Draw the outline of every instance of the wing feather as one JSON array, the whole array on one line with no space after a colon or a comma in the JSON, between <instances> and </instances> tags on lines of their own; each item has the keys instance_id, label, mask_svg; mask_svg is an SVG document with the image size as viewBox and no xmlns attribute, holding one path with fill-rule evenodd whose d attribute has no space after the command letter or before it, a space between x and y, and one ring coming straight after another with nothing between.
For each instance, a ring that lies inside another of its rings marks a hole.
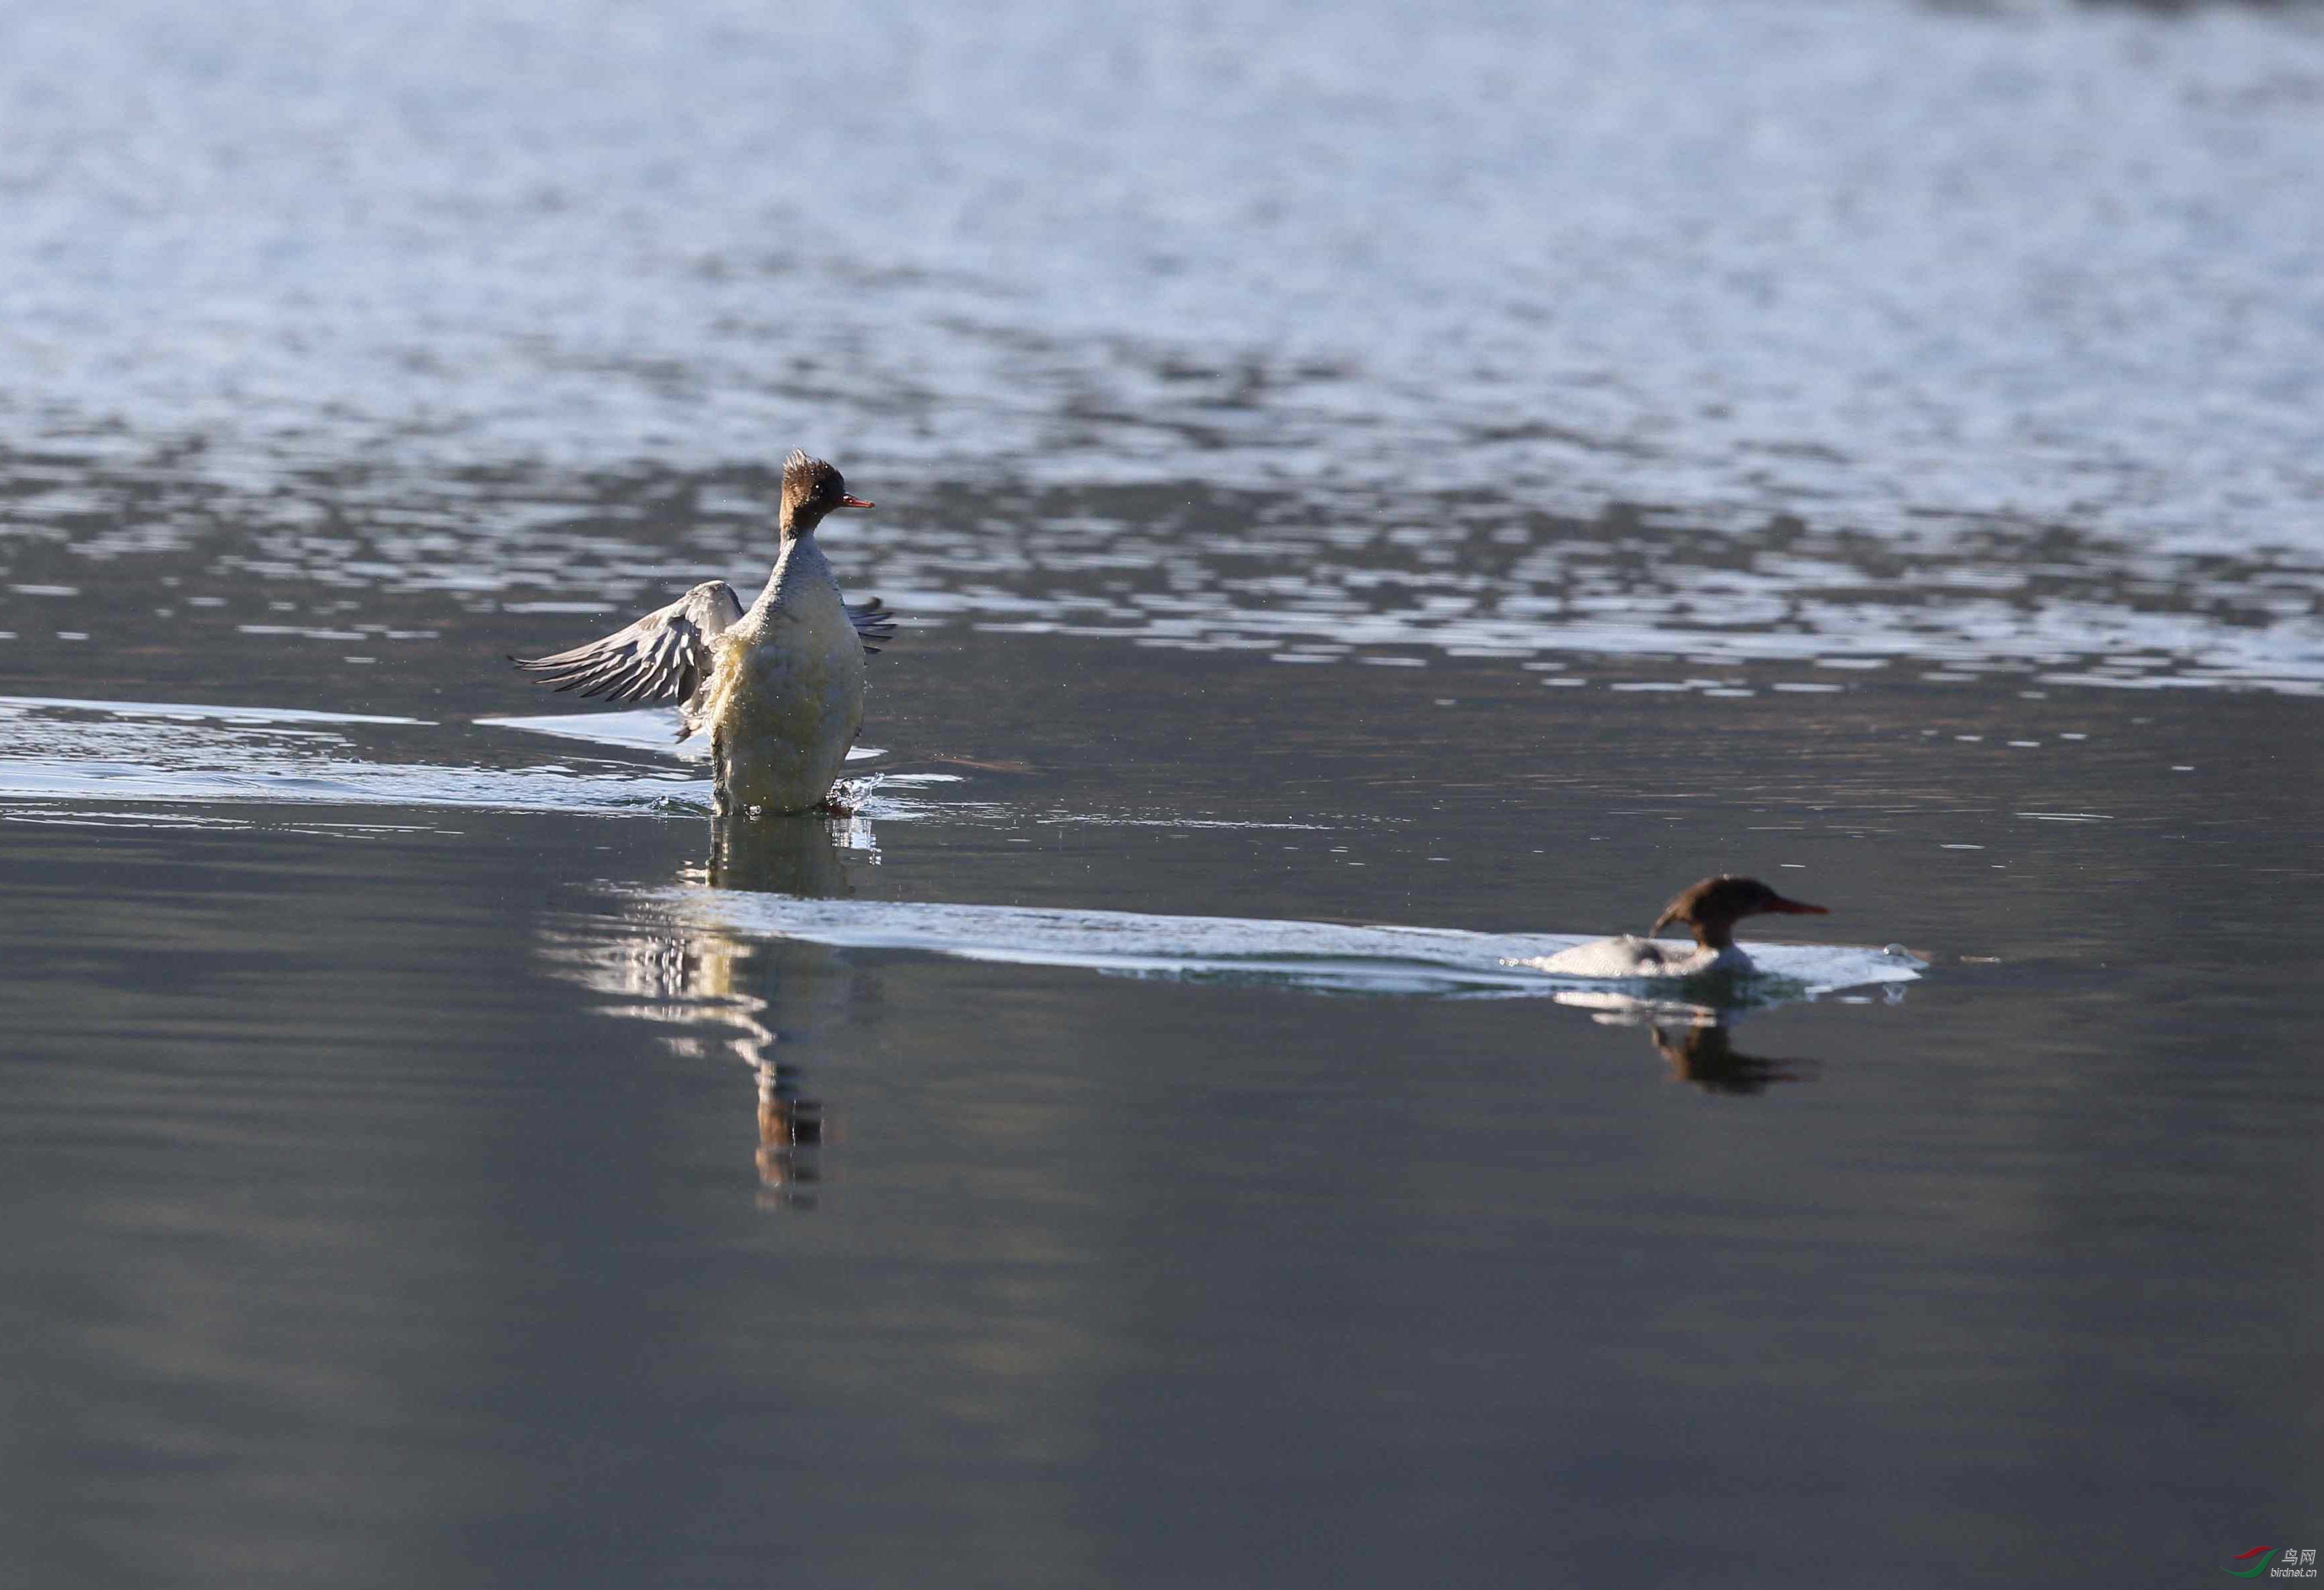
<instances>
[{"instance_id":1,"label":"wing feather","mask_svg":"<svg viewBox=\"0 0 2324 1590\"><path fill-rule=\"evenodd\" d=\"M861 604L844 604L848 618L857 633L866 653L875 655L895 638L898 627L896 615L875 595Z\"/></svg>"},{"instance_id":2,"label":"wing feather","mask_svg":"<svg viewBox=\"0 0 2324 1590\"><path fill-rule=\"evenodd\" d=\"M741 618L743 610L732 587L721 580L699 584L677 601L648 614L616 633L565 652L531 659L510 658L517 666L540 675L543 681L560 692L576 691L585 697L604 696L612 703L684 701L694 695L711 665L711 641Z\"/></svg>"}]
</instances>

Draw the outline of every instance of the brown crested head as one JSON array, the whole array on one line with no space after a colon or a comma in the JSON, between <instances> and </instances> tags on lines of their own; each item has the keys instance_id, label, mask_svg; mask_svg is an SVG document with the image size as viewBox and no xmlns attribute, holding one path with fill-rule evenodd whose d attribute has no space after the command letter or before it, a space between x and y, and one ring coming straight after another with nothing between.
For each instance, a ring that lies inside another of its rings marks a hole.
<instances>
[{"instance_id":1,"label":"brown crested head","mask_svg":"<svg viewBox=\"0 0 2324 1590\"><path fill-rule=\"evenodd\" d=\"M1699 945L1714 949L1731 947L1733 923L1744 917L1761 914L1828 914L1827 908L1790 900L1757 879L1725 874L1705 878L1683 891L1664 909L1649 933L1659 933L1665 926L1681 925L1692 929Z\"/></svg>"},{"instance_id":2,"label":"brown crested head","mask_svg":"<svg viewBox=\"0 0 2324 1590\"><path fill-rule=\"evenodd\" d=\"M809 534L827 513L837 508L872 508L873 504L848 495L842 474L828 462L795 449L785 461L779 523L787 539Z\"/></svg>"}]
</instances>

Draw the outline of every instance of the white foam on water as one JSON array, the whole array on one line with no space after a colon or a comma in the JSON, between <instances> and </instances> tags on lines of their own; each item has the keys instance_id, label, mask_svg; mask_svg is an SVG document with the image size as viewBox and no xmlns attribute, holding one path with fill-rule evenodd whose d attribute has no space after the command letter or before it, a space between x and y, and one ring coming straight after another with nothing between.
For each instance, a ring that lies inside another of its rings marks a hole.
<instances>
[{"instance_id":1,"label":"white foam on water","mask_svg":"<svg viewBox=\"0 0 2324 1590\"><path fill-rule=\"evenodd\" d=\"M514 769L395 760L351 733L388 728L437 729L429 720L259 707L23 697L0 698L0 800L17 801L6 809L20 820L52 819L91 803L315 803L613 813L708 809L708 785L678 769L570 768L553 763Z\"/></svg>"},{"instance_id":2,"label":"white foam on water","mask_svg":"<svg viewBox=\"0 0 2324 1590\"><path fill-rule=\"evenodd\" d=\"M480 726L504 728L669 755L690 762L706 762L708 754L707 735L698 734L680 738L675 732L677 719L672 707L658 707L586 713L482 717L473 720ZM852 763L887 754L883 748L858 745L848 751L847 761Z\"/></svg>"},{"instance_id":3,"label":"white foam on water","mask_svg":"<svg viewBox=\"0 0 2324 1590\"><path fill-rule=\"evenodd\" d=\"M1592 994L1632 1002L1639 1012L1687 1012L1812 999L1845 989L1903 985L1919 979L1927 963L1895 948L1795 944L1747 945L1757 971L1715 982L1691 981L1661 997L1644 984L1555 975L1523 965L1591 940L1592 935L1493 934L1452 929L912 901L815 899L701 888L656 891L649 897L695 926L755 937L798 939L842 948L927 953L973 960L1064 967L1185 982L1254 982L1331 993L1546 997Z\"/></svg>"}]
</instances>

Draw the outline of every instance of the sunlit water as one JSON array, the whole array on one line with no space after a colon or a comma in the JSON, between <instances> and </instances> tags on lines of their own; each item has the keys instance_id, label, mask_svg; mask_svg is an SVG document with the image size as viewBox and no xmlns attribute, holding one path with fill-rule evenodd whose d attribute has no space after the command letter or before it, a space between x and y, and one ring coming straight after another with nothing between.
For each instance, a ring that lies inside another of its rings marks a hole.
<instances>
[{"instance_id":1,"label":"sunlit water","mask_svg":"<svg viewBox=\"0 0 2324 1590\"><path fill-rule=\"evenodd\" d=\"M2034 5L1980 17L1880 3L1437 8L1422 27L1396 8L1148 8L1094 33L1056 7L791 7L779 23L725 7L315 5L199 14L121 1L14 6L0 23L1 184L12 224L0 230L0 522L1 642L30 651L62 630L111 644L147 616L101 596L125 560L167 559L183 591L171 622L261 635L332 667L427 642L446 603L654 602L709 571L756 577L774 458L793 440L833 451L883 503L846 565L909 613L1098 632L1171 645L1416 661L1442 648L1628 659L1858 661L2131 684L2322 684L2324 212L2303 200L2324 139L2324 35L2305 14Z\"/></svg>"},{"instance_id":2,"label":"sunlit water","mask_svg":"<svg viewBox=\"0 0 2324 1590\"><path fill-rule=\"evenodd\" d=\"M87 4L0 10L0 1559L35 1585L1797 1583L2200 1582L2262 1540L2301 1541L2324 1483L2318 1370L2324 723L2322 32L2301 8L1826 5L1042 8ZM714 827L701 757L661 712L587 711L503 661L595 636L706 577L763 579L779 456L823 449L880 508L824 532L843 582L903 612L835 817ZM1833 909L1752 948L1761 976L1683 990L1554 979L1523 964L1590 936L1642 929L1679 886L1743 871Z\"/></svg>"}]
</instances>

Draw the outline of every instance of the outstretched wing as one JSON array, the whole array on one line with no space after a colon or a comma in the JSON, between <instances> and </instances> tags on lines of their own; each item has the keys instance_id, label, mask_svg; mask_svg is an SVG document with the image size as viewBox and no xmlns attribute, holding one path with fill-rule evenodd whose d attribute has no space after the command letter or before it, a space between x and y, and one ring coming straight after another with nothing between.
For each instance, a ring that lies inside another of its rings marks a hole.
<instances>
[{"instance_id":1,"label":"outstretched wing","mask_svg":"<svg viewBox=\"0 0 2324 1590\"><path fill-rule=\"evenodd\" d=\"M619 632L566 652L533 659L510 658L520 667L538 673L558 691L578 690L583 697L604 697L615 703L683 701L693 696L711 664L710 642L742 617L742 608L731 587L721 580L698 585L678 601L649 614Z\"/></svg>"},{"instance_id":2,"label":"outstretched wing","mask_svg":"<svg viewBox=\"0 0 2324 1590\"><path fill-rule=\"evenodd\" d=\"M867 654L876 654L895 637L897 631L896 615L876 596L860 604L844 604L847 615Z\"/></svg>"}]
</instances>

